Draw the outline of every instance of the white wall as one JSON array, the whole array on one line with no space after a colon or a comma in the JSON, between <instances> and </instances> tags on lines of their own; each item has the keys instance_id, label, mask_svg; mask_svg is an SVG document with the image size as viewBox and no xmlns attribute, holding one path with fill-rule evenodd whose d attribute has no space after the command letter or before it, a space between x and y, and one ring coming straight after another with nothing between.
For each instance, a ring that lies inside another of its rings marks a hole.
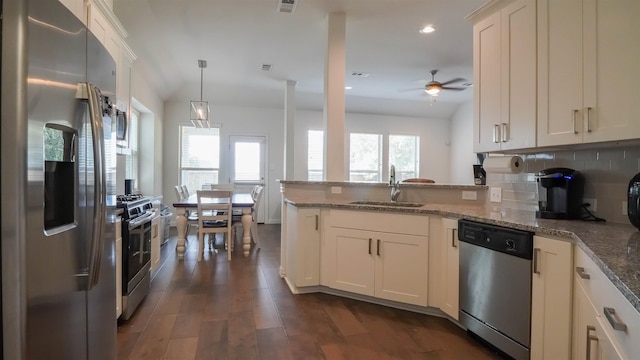
<instances>
[{"instance_id":1,"label":"white wall","mask_svg":"<svg viewBox=\"0 0 640 360\"><path fill-rule=\"evenodd\" d=\"M163 146L163 124L164 108L163 101L154 91L146 79L140 75L140 71L136 71L136 64L134 61L131 73L131 98L132 104L141 114L140 118L139 145L141 149L139 161L139 176L136 186L141 193L147 196L156 196L162 194L163 184L162 170L163 166L162 150ZM117 182L116 186L117 194L124 194L125 164L125 156L117 155Z\"/></svg>"},{"instance_id":2,"label":"white wall","mask_svg":"<svg viewBox=\"0 0 640 360\"><path fill-rule=\"evenodd\" d=\"M265 183L265 192L262 200L265 204L265 223L280 223L280 185L277 180L282 178L284 169L283 164L284 140L284 111L276 109L229 106L210 104L213 123L222 124L220 131L220 171L219 176L225 183L230 176L230 165L229 138L233 135L250 135L265 136L267 140L267 163ZM189 111L189 100L172 100L165 103L164 146L163 152L164 162L164 176L163 195L170 205L175 199L174 186L180 183L180 177L178 165L179 137L179 124L191 125L188 121Z\"/></svg>"},{"instance_id":3,"label":"white wall","mask_svg":"<svg viewBox=\"0 0 640 360\"><path fill-rule=\"evenodd\" d=\"M450 175L450 179L451 183L460 184L474 184L473 169L472 165L477 163L476 159L476 155L473 151L473 102L471 101L460 106L452 118L450 124L451 143L450 148L450 158L451 162Z\"/></svg>"},{"instance_id":4,"label":"white wall","mask_svg":"<svg viewBox=\"0 0 640 360\"><path fill-rule=\"evenodd\" d=\"M450 138L449 129L449 121L445 119L432 119L397 116L346 113L345 118L345 158L343 162L348 166L349 149L348 144L348 134L352 132L375 133L381 134L385 137L390 134L418 135L420 139L420 176L432 179L439 183L450 183L449 154L448 138ZM306 166L307 160L307 129L323 130L323 115L321 111L297 111L295 123L296 143L294 147L295 151L294 159L295 159L294 179L286 180L307 180Z\"/></svg>"}]
</instances>

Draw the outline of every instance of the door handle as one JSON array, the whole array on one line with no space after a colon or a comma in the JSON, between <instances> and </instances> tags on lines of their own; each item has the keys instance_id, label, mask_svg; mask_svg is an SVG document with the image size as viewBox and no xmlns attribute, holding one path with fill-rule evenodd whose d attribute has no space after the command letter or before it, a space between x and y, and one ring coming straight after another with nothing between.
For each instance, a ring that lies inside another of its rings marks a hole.
<instances>
[{"instance_id":1,"label":"door handle","mask_svg":"<svg viewBox=\"0 0 640 360\"><path fill-rule=\"evenodd\" d=\"M501 140L503 142L507 142L507 132L508 128L507 123L502 123Z\"/></svg>"},{"instance_id":2,"label":"door handle","mask_svg":"<svg viewBox=\"0 0 640 360\"><path fill-rule=\"evenodd\" d=\"M598 342L598 337L594 335L591 335L591 331L595 331L595 327L593 326L587 325L586 328L587 329L586 334L586 360L591 360L591 341L595 341Z\"/></svg>"},{"instance_id":3,"label":"door handle","mask_svg":"<svg viewBox=\"0 0 640 360\"><path fill-rule=\"evenodd\" d=\"M457 244L456 246L455 241L456 236L455 235L457 231L457 229L453 228L455 229L452 229L451 245L453 248L457 248Z\"/></svg>"},{"instance_id":4,"label":"door handle","mask_svg":"<svg viewBox=\"0 0 640 360\"><path fill-rule=\"evenodd\" d=\"M542 251L538 248L534 248L533 265L533 272L536 274L540 274L540 272L538 268L539 259L540 251Z\"/></svg>"},{"instance_id":5,"label":"door handle","mask_svg":"<svg viewBox=\"0 0 640 360\"><path fill-rule=\"evenodd\" d=\"M315 228L316 232L318 230L319 222L319 216L317 215L315 215Z\"/></svg>"},{"instance_id":6,"label":"door handle","mask_svg":"<svg viewBox=\"0 0 640 360\"><path fill-rule=\"evenodd\" d=\"M592 132L590 124L590 118L592 107L587 107L586 110L586 118L587 132Z\"/></svg>"},{"instance_id":7,"label":"door handle","mask_svg":"<svg viewBox=\"0 0 640 360\"><path fill-rule=\"evenodd\" d=\"M377 239L377 251L376 251L378 256L380 256L380 243L381 243L380 239Z\"/></svg>"},{"instance_id":8,"label":"door handle","mask_svg":"<svg viewBox=\"0 0 640 360\"><path fill-rule=\"evenodd\" d=\"M584 268L582 267L576 267L576 272L580 278L585 279L590 279L590 275L587 273L586 273Z\"/></svg>"},{"instance_id":9,"label":"door handle","mask_svg":"<svg viewBox=\"0 0 640 360\"><path fill-rule=\"evenodd\" d=\"M576 127L577 119L577 115L579 111L580 110L574 109L573 112L573 130L574 134L578 134L577 128Z\"/></svg>"},{"instance_id":10,"label":"door handle","mask_svg":"<svg viewBox=\"0 0 640 360\"><path fill-rule=\"evenodd\" d=\"M611 325L613 329L618 331L625 332L626 332L627 328L626 324L619 320L615 310L614 308L604 307L603 310L605 316Z\"/></svg>"},{"instance_id":11,"label":"door handle","mask_svg":"<svg viewBox=\"0 0 640 360\"><path fill-rule=\"evenodd\" d=\"M368 241L368 254L371 255L372 253L371 247L372 243L372 238L369 238Z\"/></svg>"},{"instance_id":12,"label":"door handle","mask_svg":"<svg viewBox=\"0 0 640 360\"><path fill-rule=\"evenodd\" d=\"M104 225L106 214L106 188L104 185L106 178L104 172L105 155L104 152L104 136L102 124L102 112L100 104L100 90L91 83L85 83L88 102L93 146L94 186L94 207L92 237L92 241L90 249L89 269L87 286L87 290L89 290L98 283L101 264L101 259L104 237Z\"/></svg>"},{"instance_id":13,"label":"door handle","mask_svg":"<svg viewBox=\"0 0 640 360\"><path fill-rule=\"evenodd\" d=\"M498 124L494 124L493 137L493 143L499 143L500 136L499 135L499 130L500 132L499 126Z\"/></svg>"}]
</instances>

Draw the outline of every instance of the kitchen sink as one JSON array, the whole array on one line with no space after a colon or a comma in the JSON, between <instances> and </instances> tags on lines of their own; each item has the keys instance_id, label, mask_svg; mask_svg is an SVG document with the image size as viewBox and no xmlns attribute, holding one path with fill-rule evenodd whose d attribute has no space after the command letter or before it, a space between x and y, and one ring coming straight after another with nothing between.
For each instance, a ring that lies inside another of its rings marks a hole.
<instances>
[{"instance_id":1,"label":"kitchen sink","mask_svg":"<svg viewBox=\"0 0 640 360\"><path fill-rule=\"evenodd\" d=\"M422 203L402 202L380 201L353 201L348 204L355 205L378 206L383 206L404 207L421 207L426 205Z\"/></svg>"}]
</instances>

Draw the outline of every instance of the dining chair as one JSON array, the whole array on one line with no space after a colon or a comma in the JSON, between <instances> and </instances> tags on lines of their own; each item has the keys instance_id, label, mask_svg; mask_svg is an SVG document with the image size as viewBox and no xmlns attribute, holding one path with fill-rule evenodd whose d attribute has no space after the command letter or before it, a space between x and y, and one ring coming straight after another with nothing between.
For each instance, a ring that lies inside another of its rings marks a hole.
<instances>
[{"instance_id":1,"label":"dining chair","mask_svg":"<svg viewBox=\"0 0 640 360\"><path fill-rule=\"evenodd\" d=\"M197 200L199 235L199 244L198 261L202 260L205 246L204 241L205 234L209 239L209 246L212 251L215 238L215 233L221 233L226 234L224 241L228 260L231 261L231 254L233 246L232 227L232 192L223 190L197 190Z\"/></svg>"},{"instance_id":2,"label":"dining chair","mask_svg":"<svg viewBox=\"0 0 640 360\"><path fill-rule=\"evenodd\" d=\"M254 243L256 244L257 248L260 248L257 228L258 214L263 193L264 186L260 185L254 186L254 191L252 196L254 203L252 210L251 236Z\"/></svg>"},{"instance_id":3,"label":"dining chair","mask_svg":"<svg viewBox=\"0 0 640 360\"><path fill-rule=\"evenodd\" d=\"M185 198L189 197L191 195L189 191L187 186L183 184L182 186L181 184L183 194Z\"/></svg>"},{"instance_id":4,"label":"dining chair","mask_svg":"<svg viewBox=\"0 0 640 360\"><path fill-rule=\"evenodd\" d=\"M175 190L177 201L179 201L183 200L185 196L184 195L182 188L182 186L178 185L176 185L175 188Z\"/></svg>"}]
</instances>

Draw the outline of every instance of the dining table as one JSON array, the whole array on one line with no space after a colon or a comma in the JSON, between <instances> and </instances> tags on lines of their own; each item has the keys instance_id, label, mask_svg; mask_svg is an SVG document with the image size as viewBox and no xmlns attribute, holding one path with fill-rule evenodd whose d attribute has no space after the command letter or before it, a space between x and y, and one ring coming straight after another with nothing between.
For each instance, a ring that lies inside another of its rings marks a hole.
<instances>
[{"instance_id":1,"label":"dining table","mask_svg":"<svg viewBox=\"0 0 640 360\"><path fill-rule=\"evenodd\" d=\"M188 211L192 211L197 210L198 202L197 195L195 193L179 201L173 203L177 215L176 222L176 226L178 234L176 249L178 259L183 259L186 249L186 237L188 222L187 215ZM251 247L251 236L250 232L252 221L252 210L254 202L250 194L246 193L232 194L232 209L242 209L241 222L243 231L242 238L243 255L248 257Z\"/></svg>"}]
</instances>

